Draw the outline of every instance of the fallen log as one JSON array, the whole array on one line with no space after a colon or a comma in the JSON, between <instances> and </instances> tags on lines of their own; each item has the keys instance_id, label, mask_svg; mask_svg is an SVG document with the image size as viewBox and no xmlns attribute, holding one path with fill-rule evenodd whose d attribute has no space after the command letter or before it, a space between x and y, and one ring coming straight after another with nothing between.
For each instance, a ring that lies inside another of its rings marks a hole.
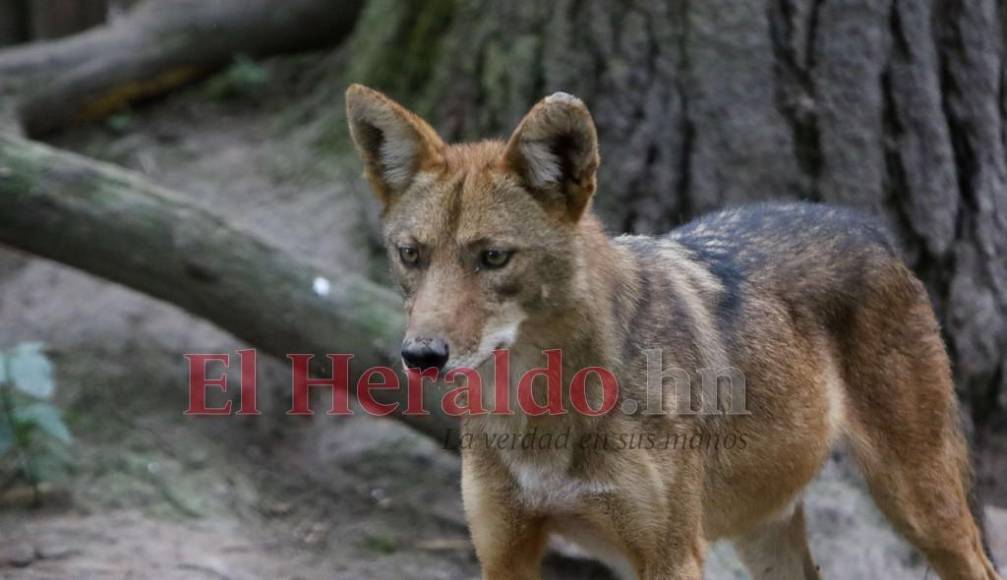
<instances>
[{"instance_id":1,"label":"fallen log","mask_svg":"<svg viewBox=\"0 0 1007 580\"><path fill-rule=\"evenodd\" d=\"M109 25L56 41L21 46L0 51L0 82L24 84L30 86L19 105L19 116L28 136L40 136L74 125L104 118L134 101L152 98L198 79L230 63L236 55L261 56L318 48L337 44L352 30L364 0L168 0L143 3L126 17L112 21Z\"/></svg>"},{"instance_id":2,"label":"fallen log","mask_svg":"<svg viewBox=\"0 0 1007 580\"><path fill-rule=\"evenodd\" d=\"M289 353L311 353L328 373L327 353L352 353L351 370L356 376L370 366L400 367L397 354L404 322L399 297L393 292L356 275L328 273L229 224L223 217L192 204L181 196L118 167L0 133L0 242L65 264L164 300L207 320L265 352L282 359ZM456 420L439 413L440 393L429 387L424 392L429 416L393 415L418 430L444 442ZM403 411L407 401L405 388L373 392L381 402L397 402Z\"/></svg>"}]
</instances>

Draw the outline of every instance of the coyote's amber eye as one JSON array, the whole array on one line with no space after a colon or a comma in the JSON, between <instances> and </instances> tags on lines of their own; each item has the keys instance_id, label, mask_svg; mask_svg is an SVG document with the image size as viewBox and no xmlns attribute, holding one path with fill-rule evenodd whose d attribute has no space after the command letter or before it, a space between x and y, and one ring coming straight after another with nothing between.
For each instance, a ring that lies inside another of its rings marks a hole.
<instances>
[{"instance_id":1,"label":"coyote's amber eye","mask_svg":"<svg viewBox=\"0 0 1007 580\"><path fill-rule=\"evenodd\" d=\"M416 247L412 246L400 246L398 249L400 258L405 265L412 266L416 265L419 261L419 253Z\"/></svg>"},{"instance_id":2,"label":"coyote's amber eye","mask_svg":"<svg viewBox=\"0 0 1007 580\"><path fill-rule=\"evenodd\" d=\"M511 252L507 251L490 249L483 252L480 257L480 266L490 269L494 269L501 268L507 264L511 256Z\"/></svg>"}]
</instances>

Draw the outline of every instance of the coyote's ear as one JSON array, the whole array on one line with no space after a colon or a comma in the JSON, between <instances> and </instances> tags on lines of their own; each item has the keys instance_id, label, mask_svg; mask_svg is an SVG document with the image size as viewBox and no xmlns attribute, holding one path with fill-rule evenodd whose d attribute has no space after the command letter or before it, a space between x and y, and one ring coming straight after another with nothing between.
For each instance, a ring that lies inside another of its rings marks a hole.
<instances>
[{"instance_id":1,"label":"coyote's ear","mask_svg":"<svg viewBox=\"0 0 1007 580\"><path fill-rule=\"evenodd\" d=\"M443 162L444 143L430 126L423 120L383 94L358 84L353 84L346 91L347 116L351 135L356 148L365 165L366 175L376 193L386 207L393 201L394 197L406 189L420 170L435 167Z\"/></svg>"},{"instance_id":2,"label":"coyote's ear","mask_svg":"<svg viewBox=\"0 0 1007 580\"><path fill-rule=\"evenodd\" d=\"M571 221L578 221L596 188L596 174L600 159L598 150L596 129L588 109L580 99L565 93L555 93L536 104L521 122L510 138L506 150L505 159L509 168L517 173L526 187L547 206L562 209Z\"/></svg>"}]
</instances>

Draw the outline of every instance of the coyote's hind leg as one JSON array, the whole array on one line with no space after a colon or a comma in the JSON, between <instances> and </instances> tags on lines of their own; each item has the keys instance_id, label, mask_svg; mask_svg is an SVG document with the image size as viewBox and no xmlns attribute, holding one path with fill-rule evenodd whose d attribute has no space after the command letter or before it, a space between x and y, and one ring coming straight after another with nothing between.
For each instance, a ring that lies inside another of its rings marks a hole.
<instances>
[{"instance_id":1,"label":"coyote's hind leg","mask_svg":"<svg viewBox=\"0 0 1007 580\"><path fill-rule=\"evenodd\" d=\"M907 273L895 272L886 287L875 290L852 321L848 340L843 344L847 390L847 435L852 450L861 467L875 501L899 532L925 554L930 564L943 580L996 580L1000 578L984 550L981 532L969 507L971 473L966 443L960 427L960 418L948 361L928 299L920 284Z\"/></svg>"}]
</instances>

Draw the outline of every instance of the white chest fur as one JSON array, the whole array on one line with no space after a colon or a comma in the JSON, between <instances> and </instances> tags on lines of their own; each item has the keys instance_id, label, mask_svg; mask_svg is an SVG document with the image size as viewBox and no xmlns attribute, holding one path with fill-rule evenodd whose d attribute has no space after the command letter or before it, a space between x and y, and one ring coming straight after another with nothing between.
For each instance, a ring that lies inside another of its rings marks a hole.
<instances>
[{"instance_id":1,"label":"white chest fur","mask_svg":"<svg viewBox=\"0 0 1007 580\"><path fill-rule=\"evenodd\" d=\"M569 460L550 453L547 461L529 461L527 456L504 453L503 457L519 489L519 500L529 509L546 513L552 523L552 530L562 538L577 546L585 555L604 561L622 580L635 578L632 567L620 551L606 541L577 518L578 507L584 502L613 491L613 485L607 482L588 479L569 475Z\"/></svg>"},{"instance_id":2,"label":"white chest fur","mask_svg":"<svg viewBox=\"0 0 1007 580\"><path fill-rule=\"evenodd\" d=\"M504 453L504 459L518 487L521 501L527 507L535 510L565 512L575 509L578 503L591 497L613 491L610 483L569 475L569 457L558 454L550 454L545 458L538 457L531 461L527 456Z\"/></svg>"}]
</instances>

